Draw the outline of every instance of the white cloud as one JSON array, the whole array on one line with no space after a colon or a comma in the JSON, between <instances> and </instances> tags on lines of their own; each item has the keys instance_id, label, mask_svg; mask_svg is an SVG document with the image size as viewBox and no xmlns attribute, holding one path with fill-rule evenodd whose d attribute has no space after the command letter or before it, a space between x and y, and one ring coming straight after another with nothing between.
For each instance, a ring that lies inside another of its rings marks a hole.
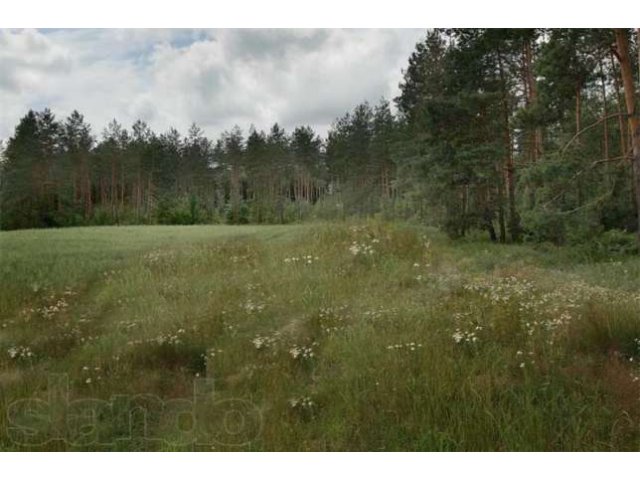
<instances>
[{"instance_id":1,"label":"white cloud","mask_svg":"<svg viewBox=\"0 0 640 480\"><path fill-rule=\"evenodd\" d=\"M289 130L300 124L309 124L323 134L332 120L363 100L375 102L382 96L390 99L396 94L401 71L415 45L425 33L419 30L244 30L110 30L0 31L0 108L0 138L9 136L18 120L30 108L40 109L48 105L61 118L77 108L93 125L97 134L113 117L128 126L139 117L147 121L155 131L164 131L172 125L184 132L194 120L212 137L236 124L245 129L252 123L265 130L276 120Z\"/></svg>"}]
</instances>

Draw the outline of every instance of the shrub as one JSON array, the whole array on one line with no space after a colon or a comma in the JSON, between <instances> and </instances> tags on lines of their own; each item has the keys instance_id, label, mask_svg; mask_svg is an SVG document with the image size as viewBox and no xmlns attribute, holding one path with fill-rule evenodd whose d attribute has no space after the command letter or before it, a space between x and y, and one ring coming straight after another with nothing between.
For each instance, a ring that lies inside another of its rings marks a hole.
<instances>
[{"instance_id":1,"label":"shrub","mask_svg":"<svg viewBox=\"0 0 640 480\"><path fill-rule=\"evenodd\" d=\"M234 212L234 209L230 202L225 206L225 216L227 224L246 224L250 223L250 211L248 205L243 200L237 208L237 212Z\"/></svg>"},{"instance_id":2,"label":"shrub","mask_svg":"<svg viewBox=\"0 0 640 480\"><path fill-rule=\"evenodd\" d=\"M157 222L161 224L174 225L191 225L206 222L209 216L203 208L195 195L193 195L176 200L163 198L158 204L156 214Z\"/></svg>"},{"instance_id":3,"label":"shrub","mask_svg":"<svg viewBox=\"0 0 640 480\"><path fill-rule=\"evenodd\" d=\"M560 245L565 243L567 238L567 230L566 219L559 215L547 212L543 213L534 211L524 212L522 219L523 223L525 240L535 242L550 242L556 245Z\"/></svg>"},{"instance_id":4,"label":"shrub","mask_svg":"<svg viewBox=\"0 0 640 480\"><path fill-rule=\"evenodd\" d=\"M109 207L97 207L94 211L91 219L89 223L93 225L110 225L114 223L113 218L108 208Z\"/></svg>"},{"instance_id":5,"label":"shrub","mask_svg":"<svg viewBox=\"0 0 640 480\"><path fill-rule=\"evenodd\" d=\"M613 229L605 232L593 240L592 244L595 251L605 256L618 255L630 255L638 253L638 248L637 239L631 234L617 229Z\"/></svg>"}]
</instances>

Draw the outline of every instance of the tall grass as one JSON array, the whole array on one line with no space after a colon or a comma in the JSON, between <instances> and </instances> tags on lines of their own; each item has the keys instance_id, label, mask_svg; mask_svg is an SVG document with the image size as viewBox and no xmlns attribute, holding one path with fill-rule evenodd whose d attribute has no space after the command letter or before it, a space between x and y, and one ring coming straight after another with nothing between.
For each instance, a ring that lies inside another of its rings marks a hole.
<instances>
[{"instance_id":1,"label":"tall grass","mask_svg":"<svg viewBox=\"0 0 640 480\"><path fill-rule=\"evenodd\" d=\"M498 246L482 242L451 243L437 231L413 226L375 222L276 227L108 227L0 233L0 411L0 449L194 450L638 450L640 445L640 260L634 256L596 264L570 261L563 250L541 251L525 246ZM45 402L25 409L21 400L39 398Z\"/></svg>"}]
</instances>

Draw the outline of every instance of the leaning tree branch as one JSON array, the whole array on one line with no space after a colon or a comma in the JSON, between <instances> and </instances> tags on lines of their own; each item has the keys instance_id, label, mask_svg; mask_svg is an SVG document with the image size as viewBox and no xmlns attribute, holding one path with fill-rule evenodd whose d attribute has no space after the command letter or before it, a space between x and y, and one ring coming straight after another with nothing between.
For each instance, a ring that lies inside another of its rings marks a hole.
<instances>
[{"instance_id":1,"label":"leaning tree branch","mask_svg":"<svg viewBox=\"0 0 640 480\"><path fill-rule=\"evenodd\" d=\"M585 172L599 165L604 163L615 162L622 160L628 159L631 157L624 155L607 159L603 159L597 160L593 162L586 167L577 172L566 183L567 187L563 188L559 193L549 200L542 205L545 208L550 204L556 200L561 196L568 190L568 186L571 185L574 180L580 176Z\"/></svg>"},{"instance_id":2,"label":"leaning tree branch","mask_svg":"<svg viewBox=\"0 0 640 480\"><path fill-rule=\"evenodd\" d=\"M597 126L611 118L620 117L629 117L629 114L621 112L615 112L602 117L595 122L579 130L565 145L560 152L562 155L574 141L585 132Z\"/></svg>"}]
</instances>

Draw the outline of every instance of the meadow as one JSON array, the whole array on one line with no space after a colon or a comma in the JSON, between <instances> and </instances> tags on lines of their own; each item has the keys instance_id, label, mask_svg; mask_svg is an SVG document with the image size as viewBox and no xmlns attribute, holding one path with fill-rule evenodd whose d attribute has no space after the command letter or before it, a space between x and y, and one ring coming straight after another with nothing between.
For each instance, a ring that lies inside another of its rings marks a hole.
<instances>
[{"instance_id":1,"label":"meadow","mask_svg":"<svg viewBox=\"0 0 640 480\"><path fill-rule=\"evenodd\" d=\"M0 232L0 450L344 450L491 451L640 450L640 257L587 258L562 247L494 244L481 239L453 242L437 230L408 224L373 221L277 226L160 226L96 227Z\"/></svg>"}]
</instances>

